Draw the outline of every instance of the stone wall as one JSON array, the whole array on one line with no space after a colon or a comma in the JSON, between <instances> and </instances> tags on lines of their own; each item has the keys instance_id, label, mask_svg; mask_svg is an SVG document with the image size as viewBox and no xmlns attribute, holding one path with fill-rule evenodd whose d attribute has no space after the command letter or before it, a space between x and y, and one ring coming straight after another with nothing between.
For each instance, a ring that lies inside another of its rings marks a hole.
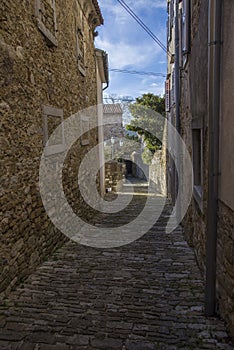
<instances>
[{"instance_id":1,"label":"stone wall","mask_svg":"<svg viewBox=\"0 0 234 350\"><path fill-rule=\"evenodd\" d=\"M182 136L192 157L193 157L193 149L192 132L193 128L201 128L202 132L202 197L198 199L195 189L193 198L183 223L187 240L194 248L198 263L205 277L207 222L208 173L208 107L207 103L208 59L208 2L198 0L193 2L191 21L191 49L187 65L181 72L181 130ZM229 35L234 24L233 18L234 8L232 0L224 3L222 62L221 97L220 163L221 165L219 183L218 237L217 254L217 299L218 303L217 310L227 323L230 334L234 339L234 299L233 295L234 285L234 213L232 208L233 202L233 161L233 156L231 151L233 136L233 121L232 117L233 105L233 75L231 75L233 64L233 36Z\"/></svg>"},{"instance_id":2,"label":"stone wall","mask_svg":"<svg viewBox=\"0 0 234 350\"><path fill-rule=\"evenodd\" d=\"M104 104L103 107L104 112L103 116L104 124L104 140L108 140L109 144L110 142L111 137L118 138L122 138L124 137L123 118L123 113L122 108L120 104L116 103L117 104Z\"/></svg>"},{"instance_id":3,"label":"stone wall","mask_svg":"<svg viewBox=\"0 0 234 350\"><path fill-rule=\"evenodd\" d=\"M1 98L0 102L1 180L2 189L0 193L1 205L0 264L0 292L8 292L37 266L43 259L64 242L65 238L53 225L48 218L43 207L40 195L38 182L40 157L42 153L45 134L42 115L42 105L49 105L62 110L64 119L81 109L96 104L96 71L93 38L92 16L82 18L85 47L85 74L78 68L77 53L77 25L80 21L82 12L78 1L69 1L64 0L56 1L56 29L53 34L55 38L48 38L43 31L43 25L38 26L38 19L35 7L41 1L33 1L23 0L19 2L2 0L0 4L0 72ZM87 208L82 205L81 198L77 186L77 169L82 158L97 142L97 129L91 131L89 144L83 146L79 141L75 144L66 160L64 171L63 184L69 201L83 216L87 216ZM41 17L41 21L52 31L54 24L51 18L47 26L47 17ZM100 14L97 14L97 22L101 23ZM48 1L48 5L54 1Z\"/></svg>"},{"instance_id":4,"label":"stone wall","mask_svg":"<svg viewBox=\"0 0 234 350\"><path fill-rule=\"evenodd\" d=\"M219 307L219 311L221 315L227 322L231 334L234 340L234 248L234 183L233 179L234 175L234 163L233 150L234 128L233 118L234 98L233 100L234 88L233 59L234 49L234 42L232 33L234 29L234 4L232 0L223 2L222 39L223 42L222 49L221 84L221 113L220 144L220 167L221 173L219 179L219 205L218 228L217 273L217 284Z\"/></svg>"},{"instance_id":5,"label":"stone wall","mask_svg":"<svg viewBox=\"0 0 234 350\"><path fill-rule=\"evenodd\" d=\"M142 153L140 152L135 151L131 154L132 164L132 176L138 178L146 180L148 180L149 176L149 166L143 162L142 157Z\"/></svg>"},{"instance_id":6,"label":"stone wall","mask_svg":"<svg viewBox=\"0 0 234 350\"><path fill-rule=\"evenodd\" d=\"M202 195L199 197L194 193L190 207L183 221L186 231L186 238L191 245L194 246L197 260L200 267L204 272L205 262L206 223L207 192L208 186L207 169L208 143L207 130L208 126L207 109L207 74L208 70L207 63L208 52L207 48L208 28L207 20L208 12L208 3L205 2L195 1L193 5L193 12L191 18L192 22L191 31L191 51L188 57L188 62L186 66L181 72L181 134L183 139L192 158L193 158L193 147L192 130L197 128L201 130L202 136L202 182L201 180Z\"/></svg>"},{"instance_id":7,"label":"stone wall","mask_svg":"<svg viewBox=\"0 0 234 350\"><path fill-rule=\"evenodd\" d=\"M163 151L159 150L158 149L155 153L151 163L149 167L149 186L157 193L159 193L165 196L167 195L166 171L166 161L164 157L163 156Z\"/></svg>"},{"instance_id":8,"label":"stone wall","mask_svg":"<svg viewBox=\"0 0 234 350\"><path fill-rule=\"evenodd\" d=\"M122 186L122 181L124 180L125 168L125 164L117 162L112 160L113 161L106 162L105 165L105 187L107 192L117 192L121 190Z\"/></svg>"},{"instance_id":9,"label":"stone wall","mask_svg":"<svg viewBox=\"0 0 234 350\"><path fill-rule=\"evenodd\" d=\"M234 338L234 293L233 295L234 287L234 212L226 205L223 202L219 201L218 229L218 235L217 258L217 279L218 301L218 309L223 318L227 321L228 327L233 338Z\"/></svg>"}]
</instances>

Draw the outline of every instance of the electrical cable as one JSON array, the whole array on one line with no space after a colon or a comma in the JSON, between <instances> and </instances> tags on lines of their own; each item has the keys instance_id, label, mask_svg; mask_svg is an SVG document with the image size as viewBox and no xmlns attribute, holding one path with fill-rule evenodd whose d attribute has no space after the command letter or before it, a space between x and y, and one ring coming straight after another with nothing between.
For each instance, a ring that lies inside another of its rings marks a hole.
<instances>
[{"instance_id":1,"label":"electrical cable","mask_svg":"<svg viewBox=\"0 0 234 350\"><path fill-rule=\"evenodd\" d=\"M149 72L130 70L122 69L118 69L112 68L114 69L109 69L109 71L121 73L131 74L142 75L151 76L166 77L166 74L153 72Z\"/></svg>"},{"instance_id":2,"label":"electrical cable","mask_svg":"<svg viewBox=\"0 0 234 350\"><path fill-rule=\"evenodd\" d=\"M129 99L117 98L107 97L102 98L105 100L117 101L128 102L132 102L136 100L134 99Z\"/></svg>"},{"instance_id":3,"label":"electrical cable","mask_svg":"<svg viewBox=\"0 0 234 350\"><path fill-rule=\"evenodd\" d=\"M167 55L172 56L172 55L165 45L161 42L158 38L145 24L123 0L117 0L117 1L129 14L137 22L148 34L160 47L163 51L167 53Z\"/></svg>"},{"instance_id":4,"label":"electrical cable","mask_svg":"<svg viewBox=\"0 0 234 350\"><path fill-rule=\"evenodd\" d=\"M124 9L132 16L145 31L152 37L163 50L167 52L168 51L166 47L157 37L136 14L126 3L124 0L117 0Z\"/></svg>"}]
</instances>

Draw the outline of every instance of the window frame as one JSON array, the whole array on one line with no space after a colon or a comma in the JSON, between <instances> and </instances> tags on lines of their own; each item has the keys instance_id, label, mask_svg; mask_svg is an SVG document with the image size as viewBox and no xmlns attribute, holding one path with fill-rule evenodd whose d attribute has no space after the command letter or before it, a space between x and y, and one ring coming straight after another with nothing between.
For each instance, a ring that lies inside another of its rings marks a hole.
<instances>
[{"instance_id":1,"label":"window frame","mask_svg":"<svg viewBox=\"0 0 234 350\"><path fill-rule=\"evenodd\" d=\"M175 94L175 72L174 65L173 63L172 68L170 80L170 106L172 109L173 105L174 107L176 103Z\"/></svg>"},{"instance_id":2,"label":"window frame","mask_svg":"<svg viewBox=\"0 0 234 350\"><path fill-rule=\"evenodd\" d=\"M64 135L63 116L63 109L61 109L47 105L42 105L43 123L43 138L44 152L45 156L50 156L55 154L64 152L65 150L65 139ZM49 117L53 117L60 118L60 122L62 134L62 139L60 144L53 145L49 145L48 142L50 136L48 132L48 119Z\"/></svg>"},{"instance_id":3,"label":"window frame","mask_svg":"<svg viewBox=\"0 0 234 350\"><path fill-rule=\"evenodd\" d=\"M203 129L201 124L199 120L198 119L194 119L192 123L192 151L193 173L193 195L201 211L203 210ZM199 136L199 139L197 139L197 136ZM197 144L194 143L196 142Z\"/></svg>"},{"instance_id":4,"label":"window frame","mask_svg":"<svg viewBox=\"0 0 234 350\"><path fill-rule=\"evenodd\" d=\"M84 30L84 19L83 14L80 20L78 25L76 21L75 20L76 39L76 57L79 71L84 77L86 76L85 55L85 49Z\"/></svg>"},{"instance_id":5,"label":"window frame","mask_svg":"<svg viewBox=\"0 0 234 350\"><path fill-rule=\"evenodd\" d=\"M53 33L47 28L45 23L43 21L44 14L42 13L43 1L47 1L45 0L35 0L35 11L37 23L37 26L40 31L45 37L48 45L51 46L58 46L57 33L57 22L56 9L55 0L51 0L52 2L53 17L54 25L54 33Z\"/></svg>"},{"instance_id":6,"label":"window frame","mask_svg":"<svg viewBox=\"0 0 234 350\"><path fill-rule=\"evenodd\" d=\"M81 116L80 122L81 126L81 136L80 141L82 146L84 146L89 145L90 141L90 117L88 116ZM84 123L88 123L88 127L84 126ZM84 136L85 135L87 136Z\"/></svg>"}]
</instances>

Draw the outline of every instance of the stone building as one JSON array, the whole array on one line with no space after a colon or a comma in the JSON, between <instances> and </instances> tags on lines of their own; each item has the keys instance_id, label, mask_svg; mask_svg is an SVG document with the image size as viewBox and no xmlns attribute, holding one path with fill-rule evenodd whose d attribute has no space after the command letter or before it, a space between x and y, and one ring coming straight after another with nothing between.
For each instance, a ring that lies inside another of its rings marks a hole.
<instances>
[{"instance_id":1,"label":"stone building","mask_svg":"<svg viewBox=\"0 0 234 350\"><path fill-rule=\"evenodd\" d=\"M0 76L1 91L0 102L1 126L0 131L1 149L1 188L0 192L1 206L0 263L0 293L9 291L27 275L47 256L64 242L65 238L54 226L49 219L43 207L38 184L40 158L45 145L47 157L54 157L56 166L56 152L63 152L65 140L61 138L56 145L49 145L47 141L51 133L61 122L80 110L97 104L100 100L100 95L97 91L97 74L100 74L99 85L106 82L106 75L102 72L95 53L94 40L96 27L102 24L103 20L97 0L43 0L23 1L3 0L0 3ZM86 218L92 215L82 200L77 183L77 170L81 160L88 151L96 145L100 136L96 127L82 139L77 141L71 149L64 165L63 184L68 201L77 213ZM90 116L89 123L96 122L97 114Z\"/></svg>"},{"instance_id":2,"label":"stone building","mask_svg":"<svg viewBox=\"0 0 234 350\"><path fill-rule=\"evenodd\" d=\"M123 112L122 108L120 104L116 103L117 104L105 104L103 105L104 121L105 125L104 130L104 140L109 140L112 138L110 137L118 138L122 138L124 134L123 123L122 119L123 113Z\"/></svg>"},{"instance_id":3,"label":"stone building","mask_svg":"<svg viewBox=\"0 0 234 350\"><path fill-rule=\"evenodd\" d=\"M183 223L187 239L194 248L199 266L204 273L205 287L205 314L210 316L218 312L227 323L231 336L234 337L234 183L234 159L233 155L234 129L233 117L234 99L234 68L233 64L234 38L232 34L234 30L234 4L232 0L223 1L219 0L202 1L198 0L168 0L168 48L171 54L168 59L167 102L167 116L174 125L179 116L179 124L176 125L192 157L194 177L192 202ZM175 178L170 167L169 187L172 198L175 191Z\"/></svg>"}]
</instances>

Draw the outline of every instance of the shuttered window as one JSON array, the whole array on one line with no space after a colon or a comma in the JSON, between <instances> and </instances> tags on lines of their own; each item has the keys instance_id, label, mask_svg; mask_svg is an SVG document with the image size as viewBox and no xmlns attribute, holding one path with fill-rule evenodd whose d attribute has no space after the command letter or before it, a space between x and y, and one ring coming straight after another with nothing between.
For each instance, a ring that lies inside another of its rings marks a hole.
<instances>
[{"instance_id":1,"label":"shuttered window","mask_svg":"<svg viewBox=\"0 0 234 350\"><path fill-rule=\"evenodd\" d=\"M37 23L38 28L43 35L44 35L48 45L51 46L56 46L58 45L57 36L57 28L56 15L55 0L35 0L35 8Z\"/></svg>"}]
</instances>

